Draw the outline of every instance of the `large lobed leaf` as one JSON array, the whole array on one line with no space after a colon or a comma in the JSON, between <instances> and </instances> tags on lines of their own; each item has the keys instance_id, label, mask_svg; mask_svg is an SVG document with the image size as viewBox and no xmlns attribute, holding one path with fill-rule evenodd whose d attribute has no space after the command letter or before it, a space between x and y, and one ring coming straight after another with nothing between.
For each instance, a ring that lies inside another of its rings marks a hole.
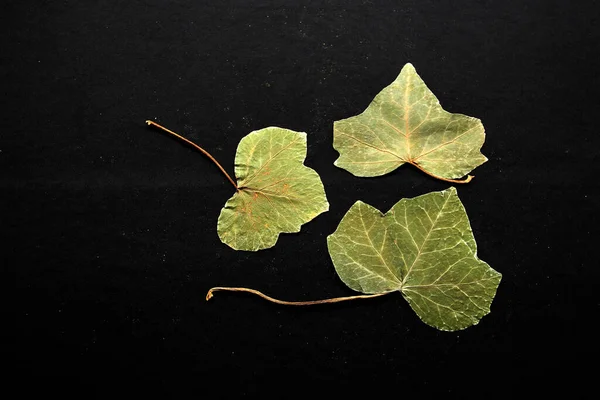
<instances>
[{"instance_id":1,"label":"large lobed leaf","mask_svg":"<svg viewBox=\"0 0 600 400\"><path fill-rule=\"evenodd\" d=\"M406 64L395 81L381 91L364 112L356 116L334 122L334 148L341 154L334 164L358 176L367 177L378 176L391 172L404 163L412 164L432 176L448 180L462 177L487 160L479 151L485 141L484 127L479 119L460 114L449 113L441 107L438 100L425 84L411 64Z\"/></svg>"},{"instance_id":2,"label":"large lobed leaf","mask_svg":"<svg viewBox=\"0 0 600 400\"><path fill-rule=\"evenodd\" d=\"M441 192L434 192L411 199L402 199L385 214L369 205L359 201L354 204L343 218L335 232L328 237L328 248L336 270L342 281L354 290L368 294L400 291L416 313L425 323L442 330L454 331L474 325L490 311L490 306L501 278L501 274L492 269L488 264L478 258L476 245L466 212L456 193L455 187Z\"/></svg>"},{"instance_id":3,"label":"large lobed leaf","mask_svg":"<svg viewBox=\"0 0 600 400\"><path fill-rule=\"evenodd\" d=\"M299 232L302 225L330 208L318 173L303 164L306 157L307 146L305 133L276 127L269 127L249 133L239 143L235 160L235 168L238 190L226 203L219 216L217 230L221 241L237 250L256 251L274 246L280 233Z\"/></svg>"}]
</instances>

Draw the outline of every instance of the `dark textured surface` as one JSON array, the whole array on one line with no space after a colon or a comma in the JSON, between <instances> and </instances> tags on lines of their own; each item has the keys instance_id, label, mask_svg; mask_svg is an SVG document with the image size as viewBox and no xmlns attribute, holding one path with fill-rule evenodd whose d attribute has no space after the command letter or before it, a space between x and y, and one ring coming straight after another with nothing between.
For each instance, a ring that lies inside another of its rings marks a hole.
<instances>
[{"instance_id":1,"label":"dark textured surface","mask_svg":"<svg viewBox=\"0 0 600 400\"><path fill-rule=\"evenodd\" d=\"M598 347L591 324L598 315L597 264L592 239L597 235L598 181L598 11L591 1L426 1L226 2L148 0L124 2L13 2L2 5L2 131L0 135L0 188L3 277L17 288L5 305L17 319L3 329L15 338L5 342L21 393L59 394L87 398L129 393L167 396L179 393L232 397L253 394L314 397L320 382L332 394L378 397L389 387L402 399L408 395L519 392L520 385L540 391L579 393L587 382L566 378ZM482 118L488 136L482 152L491 160L474 171L475 181L457 189L471 219L481 258L504 275L490 313L476 326L457 333L441 333L423 324L399 295L311 308L277 307L251 295L218 293L209 304L203 298L211 286L247 286L286 300L308 300L352 294L336 275L327 252L325 237L333 231L351 204L360 199L384 211L401 199L449 187L407 166L381 178L360 179L332 165L337 156L331 145L333 121L360 113L383 87L392 81L406 62L412 62L445 109ZM235 252L218 241L216 223L221 207L232 194L231 185L207 158L143 123L151 118L204 146L231 172L237 142L252 130L274 125L308 132L308 165L321 173L332 209L303 227L301 234L283 235L273 249L255 253Z\"/></svg>"}]
</instances>

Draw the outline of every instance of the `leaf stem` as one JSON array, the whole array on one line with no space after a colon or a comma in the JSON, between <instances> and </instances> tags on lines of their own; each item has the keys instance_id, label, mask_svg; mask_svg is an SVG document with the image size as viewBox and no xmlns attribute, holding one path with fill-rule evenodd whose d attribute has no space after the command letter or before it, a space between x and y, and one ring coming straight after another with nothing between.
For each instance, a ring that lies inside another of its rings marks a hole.
<instances>
[{"instance_id":1,"label":"leaf stem","mask_svg":"<svg viewBox=\"0 0 600 400\"><path fill-rule=\"evenodd\" d=\"M276 299L266 295L256 290L240 287L214 287L209 290L206 296L207 301L211 299L216 291L248 292L256 295L270 302L282 305L301 306L335 303L350 300L372 298L385 295L392 292L381 293L366 295L358 295L354 296L333 298L313 301L285 301Z\"/></svg>"},{"instance_id":2,"label":"leaf stem","mask_svg":"<svg viewBox=\"0 0 600 400\"><path fill-rule=\"evenodd\" d=\"M414 166L425 173L432 177L437 179L440 180L453 183L464 184L468 183L475 177L471 175L469 175L464 179L459 180L451 179L444 178L436 175L424 169L415 162L411 161L408 161L408 163Z\"/></svg>"},{"instance_id":3,"label":"leaf stem","mask_svg":"<svg viewBox=\"0 0 600 400\"><path fill-rule=\"evenodd\" d=\"M201 152L205 155L212 161L216 164L221 171L238 191L238 187L235 182L214 157L208 152L198 145L182 136L162 126L155 122L150 120L146 120L146 123L150 126L154 126L168 133L189 144Z\"/></svg>"}]
</instances>

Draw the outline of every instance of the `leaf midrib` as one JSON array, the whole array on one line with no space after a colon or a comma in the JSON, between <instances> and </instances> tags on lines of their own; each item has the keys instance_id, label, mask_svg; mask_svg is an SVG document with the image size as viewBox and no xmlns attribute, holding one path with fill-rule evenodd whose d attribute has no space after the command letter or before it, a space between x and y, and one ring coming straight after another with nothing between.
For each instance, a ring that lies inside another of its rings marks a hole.
<instances>
[{"instance_id":1,"label":"leaf midrib","mask_svg":"<svg viewBox=\"0 0 600 400\"><path fill-rule=\"evenodd\" d=\"M413 269L422 253L422 251L426 244L432 231L433 231L439 219L443 212L443 211L451 197L452 196L448 195L445 201L435 219L432 224L430 229L427 234L421 246L418 250L418 252L413 262L407 272L402 282L403 288L407 281ZM408 229L407 225L407 230L412 237L412 233Z\"/></svg>"},{"instance_id":2,"label":"leaf midrib","mask_svg":"<svg viewBox=\"0 0 600 400\"><path fill-rule=\"evenodd\" d=\"M269 158L254 174L246 178L246 180L240 185L239 189L248 188L249 188L249 183L264 169L266 165L270 164L274 159L278 157L281 153L289 148L301 138L297 137L294 139L276 153Z\"/></svg>"},{"instance_id":3,"label":"leaf midrib","mask_svg":"<svg viewBox=\"0 0 600 400\"><path fill-rule=\"evenodd\" d=\"M404 130L406 143L407 145L407 150L408 160L412 159L411 158L410 134L409 131L409 114L410 106L408 102L408 98L410 91L410 81L413 74L408 74L406 82L406 86L404 96L404 122L405 128Z\"/></svg>"}]
</instances>

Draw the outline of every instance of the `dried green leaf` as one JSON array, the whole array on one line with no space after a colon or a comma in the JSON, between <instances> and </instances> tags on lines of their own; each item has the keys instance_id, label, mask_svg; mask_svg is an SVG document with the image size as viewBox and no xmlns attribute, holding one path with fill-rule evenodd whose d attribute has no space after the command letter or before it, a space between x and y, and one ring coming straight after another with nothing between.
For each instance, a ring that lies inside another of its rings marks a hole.
<instances>
[{"instance_id":1,"label":"dried green leaf","mask_svg":"<svg viewBox=\"0 0 600 400\"><path fill-rule=\"evenodd\" d=\"M385 214L369 205L359 201L354 204L342 219L336 231L327 238L329 251L336 270L342 281L353 290L368 294L400 291L417 314L425 323L441 330L453 331L462 329L478 323L483 316L489 313L491 304L502 276L477 257L477 248L466 212L454 188L439 192L434 192L411 199L402 199Z\"/></svg>"},{"instance_id":2,"label":"dried green leaf","mask_svg":"<svg viewBox=\"0 0 600 400\"><path fill-rule=\"evenodd\" d=\"M335 161L335 165L348 171L357 176L370 177L383 175L394 170L404 163L412 164L433 177L447 181L463 183L470 181L472 177L459 181L455 179L462 177L487 160L480 152L485 139L484 127L479 119L460 114L449 113L441 107L438 100L425 84L411 64L406 64L395 81L380 92L364 112L356 116L334 122L334 148L340 153L340 157Z\"/></svg>"},{"instance_id":3,"label":"dried green leaf","mask_svg":"<svg viewBox=\"0 0 600 400\"><path fill-rule=\"evenodd\" d=\"M238 190L226 203L219 216L217 230L222 242L237 250L256 251L274 246L280 233L299 232L302 225L329 209L323 185L319 176L314 170L304 165L307 150L306 133L275 127L268 127L249 134L240 141L235 158L235 170Z\"/></svg>"}]
</instances>

